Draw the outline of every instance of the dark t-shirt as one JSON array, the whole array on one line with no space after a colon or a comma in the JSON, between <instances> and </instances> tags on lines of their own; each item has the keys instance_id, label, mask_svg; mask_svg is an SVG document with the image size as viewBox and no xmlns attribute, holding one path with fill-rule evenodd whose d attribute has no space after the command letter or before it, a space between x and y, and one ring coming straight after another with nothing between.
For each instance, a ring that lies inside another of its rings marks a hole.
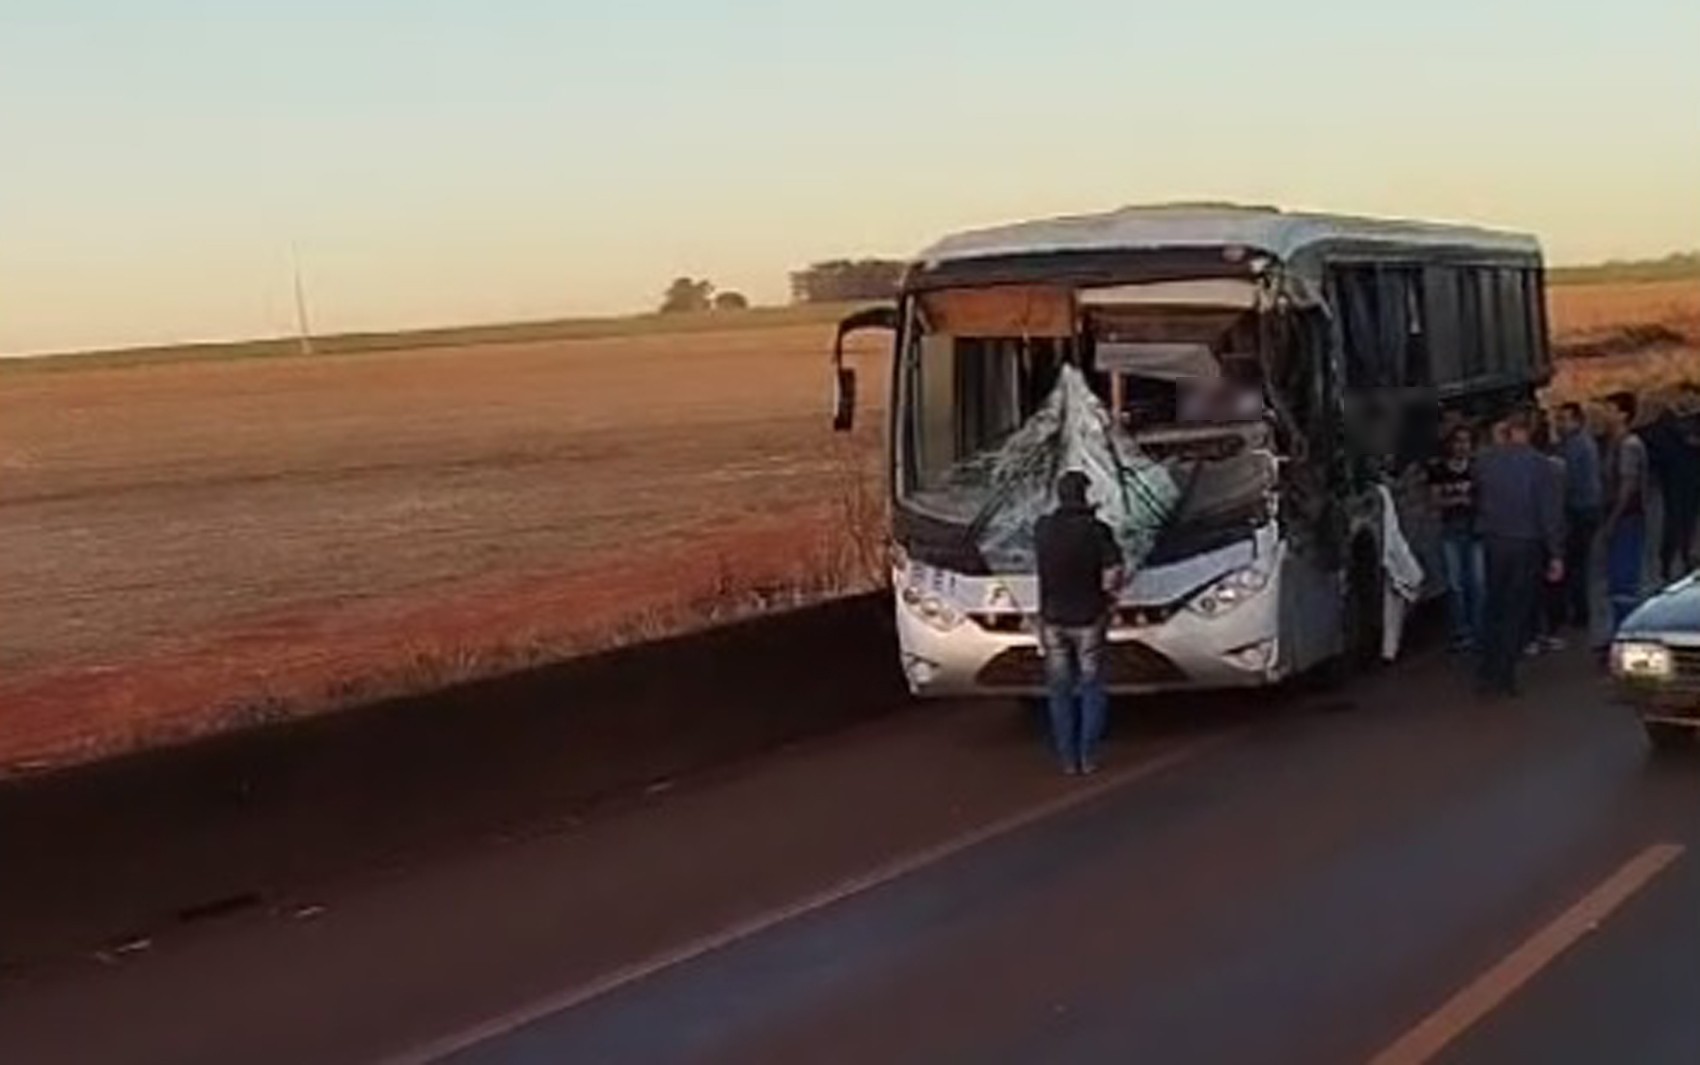
<instances>
[{"instance_id":1,"label":"dark t-shirt","mask_svg":"<svg viewBox=\"0 0 1700 1065\"><path fill-rule=\"evenodd\" d=\"M1040 592L1041 620L1054 625L1081 627L1097 624L1106 616L1110 603L1102 581L1105 572L1122 564L1120 554L1110 529L1089 510L1062 509L1042 517L1036 525L1035 536Z\"/></svg>"},{"instance_id":2,"label":"dark t-shirt","mask_svg":"<svg viewBox=\"0 0 1700 1065\"><path fill-rule=\"evenodd\" d=\"M1646 448L1650 471L1668 497L1685 499L1700 495L1700 435L1694 418L1683 419L1667 414L1641 434Z\"/></svg>"},{"instance_id":3,"label":"dark t-shirt","mask_svg":"<svg viewBox=\"0 0 1700 1065\"><path fill-rule=\"evenodd\" d=\"M1428 468L1428 482L1445 531L1452 534L1467 534L1474 531L1476 506L1474 462L1467 459L1460 463L1453 459L1446 458L1432 460Z\"/></svg>"}]
</instances>

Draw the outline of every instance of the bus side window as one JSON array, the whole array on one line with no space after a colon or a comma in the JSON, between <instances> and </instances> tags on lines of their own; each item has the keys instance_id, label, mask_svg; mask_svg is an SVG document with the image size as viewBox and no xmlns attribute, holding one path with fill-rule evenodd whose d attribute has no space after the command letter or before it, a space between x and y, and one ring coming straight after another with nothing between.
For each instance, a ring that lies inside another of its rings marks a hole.
<instances>
[{"instance_id":1,"label":"bus side window","mask_svg":"<svg viewBox=\"0 0 1700 1065\"><path fill-rule=\"evenodd\" d=\"M1492 375L1504 374L1509 368L1509 355L1505 348L1499 322L1500 318L1495 269L1482 267L1469 270L1476 293L1477 318L1475 326L1479 348L1483 353L1483 370Z\"/></svg>"},{"instance_id":2,"label":"bus side window","mask_svg":"<svg viewBox=\"0 0 1700 1065\"><path fill-rule=\"evenodd\" d=\"M1407 300L1402 289L1400 272L1393 268L1384 268L1376 271L1376 282L1378 321L1378 348L1374 384L1380 386L1403 384L1405 345L1408 332L1407 313Z\"/></svg>"},{"instance_id":3,"label":"bus side window","mask_svg":"<svg viewBox=\"0 0 1700 1065\"><path fill-rule=\"evenodd\" d=\"M1379 384L1412 387L1425 387L1431 383L1427 334L1419 272L1405 267L1387 267L1379 272L1379 299L1381 350Z\"/></svg>"},{"instance_id":4,"label":"bus side window","mask_svg":"<svg viewBox=\"0 0 1700 1065\"><path fill-rule=\"evenodd\" d=\"M1423 270L1424 335L1428 356L1429 384L1444 385L1460 382L1466 377L1463 355L1464 340L1460 326L1459 286L1456 269L1439 266Z\"/></svg>"},{"instance_id":5,"label":"bus side window","mask_svg":"<svg viewBox=\"0 0 1700 1065\"><path fill-rule=\"evenodd\" d=\"M1409 387L1425 388L1433 384L1430 331L1423 292L1421 271L1401 269L1399 273L1401 288L1406 307L1404 345L1404 369L1403 384Z\"/></svg>"},{"instance_id":6,"label":"bus side window","mask_svg":"<svg viewBox=\"0 0 1700 1065\"><path fill-rule=\"evenodd\" d=\"M1346 384L1352 388L1373 388L1384 382L1377 277L1374 267L1341 267L1334 272L1335 305L1340 321L1345 358Z\"/></svg>"},{"instance_id":7,"label":"bus side window","mask_svg":"<svg viewBox=\"0 0 1700 1065\"><path fill-rule=\"evenodd\" d=\"M1524 303L1524 290L1521 270L1501 268L1494 271L1498 298L1498 332L1500 347L1504 354L1503 370L1520 377L1528 374L1534 361L1528 328L1528 316Z\"/></svg>"},{"instance_id":8,"label":"bus side window","mask_svg":"<svg viewBox=\"0 0 1700 1065\"><path fill-rule=\"evenodd\" d=\"M1484 345L1480 291L1475 269L1466 267L1454 270L1459 301L1458 306L1459 347L1463 379L1470 380L1484 375L1489 370L1489 357Z\"/></svg>"}]
</instances>

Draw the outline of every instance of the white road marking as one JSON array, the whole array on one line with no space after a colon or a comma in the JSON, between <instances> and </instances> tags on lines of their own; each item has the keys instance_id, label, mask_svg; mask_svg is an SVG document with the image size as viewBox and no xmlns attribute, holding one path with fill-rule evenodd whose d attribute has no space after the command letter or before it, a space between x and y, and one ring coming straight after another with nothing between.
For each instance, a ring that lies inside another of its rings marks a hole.
<instances>
[{"instance_id":1,"label":"white road marking","mask_svg":"<svg viewBox=\"0 0 1700 1065\"><path fill-rule=\"evenodd\" d=\"M603 996L755 936L800 917L824 909L910 875L980 845L1081 806L1132 783L1191 760L1236 738L1240 730L1236 730L1175 749L1123 770L1111 772L1038 805L882 865L777 909L769 910L666 951L612 971L589 982L545 998L461 1032L387 1060L393 1065L409 1065L440 1060L549 1016L578 1007Z\"/></svg>"}]
</instances>

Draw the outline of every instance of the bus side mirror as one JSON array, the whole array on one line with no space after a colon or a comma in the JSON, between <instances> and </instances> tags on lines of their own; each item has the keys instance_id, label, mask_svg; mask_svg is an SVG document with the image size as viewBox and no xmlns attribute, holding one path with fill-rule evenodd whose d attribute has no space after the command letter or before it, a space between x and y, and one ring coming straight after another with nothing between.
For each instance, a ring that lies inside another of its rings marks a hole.
<instances>
[{"instance_id":1,"label":"bus side mirror","mask_svg":"<svg viewBox=\"0 0 1700 1065\"><path fill-rule=\"evenodd\" d=\"M832 358L835 372L833 414L833 430L845 433L853 428L856 402L856 374L854 369L844 365L844 342L847 336L858 330L872 328L895 330L898 324L897 309L890 305L878 305L853 313L840 322L836 334Z\"/></svg>"},{"instance_id":2,"label":"bus side mirror","mask_svg":"<svg viewBox=\"0 0 1700 1065\"><path fill-rule=\"evenodd\" d=\"M853 368L840 366L835 370L835 388L832 427L835 432L847 432L853 430L856 404L857 384L856 372Z\"/></svg>"}]
</instances>

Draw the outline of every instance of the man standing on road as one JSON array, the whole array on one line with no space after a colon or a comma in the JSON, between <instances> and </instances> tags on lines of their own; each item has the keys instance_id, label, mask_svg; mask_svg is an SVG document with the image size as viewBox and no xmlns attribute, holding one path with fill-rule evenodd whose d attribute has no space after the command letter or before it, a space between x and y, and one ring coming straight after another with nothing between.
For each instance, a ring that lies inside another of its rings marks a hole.
<instances>
[{"instance_id":1,"label":"man standing on road","mask_svg":"<svg viewBox=\"0 0 1700 1065\"><path fill-rule=\"evenodd\" d=\"M1482 539L1486 565L1485 638L1478 683L1484 696L1511 696L1516 694L1516 666L1525 648L1544 573L1546 580L1557 581L1563 577L1563 546L1559 495L1555 492L1553 464L1530 445L1532 426L1529 414L1519 410L1496 426L1496 444L1482 452L1477 461L1478 531Z\"/></svg>"},{"instance_id":2,"label":"man standing on road","mask_svg":"<svg viewBox=\"0 0 1700 1065\"><path fill-rule=\"evenodd\" d=\"M1089 482L1084 472L1068 471L1057 483L1058 508L1038 521L1035 534L1040 601L1041 639L1044 652L1053 743L1066 774L1094 773L1096 749L1104 729L1107 698L1100 670L1113 594L1121 586L1124 574L1122 558L1109 527L1097 518L1087 497Z\"/></svg>"},{"instance_id":3,"label":"man standing on road","mask_svg":"<svg viewBox=\"0 0 1700 1065\"><path fill-rule=\"evenodd\" d=\"M1605 504L1610 508L1603 527L1606 549L1607 586L1611 612L1611 630L1613 634L1640 602L1645 548L1645 505L1649 468L1646 446L1632 429L1638 409L1636 395L1620 391L1606 398L1608 444L1605 459Z\"/></svg>"},{"instance_id":4,"label":"man standing on road","mask_svg":"<svg viewBox=\"0 0 1700 1065\"><path fill-rule=\"evenodd\" d=\"M1557 422L1560 438L1559 453L1565 465L1565 619L1569 625L1588 631L1592 618L1590 581L1593 543L1600 525L1603 491L1598 447L1588 429L1584 412L1580 404L1570 401L1558 410Z\"/></svg>"}]
</instances>

